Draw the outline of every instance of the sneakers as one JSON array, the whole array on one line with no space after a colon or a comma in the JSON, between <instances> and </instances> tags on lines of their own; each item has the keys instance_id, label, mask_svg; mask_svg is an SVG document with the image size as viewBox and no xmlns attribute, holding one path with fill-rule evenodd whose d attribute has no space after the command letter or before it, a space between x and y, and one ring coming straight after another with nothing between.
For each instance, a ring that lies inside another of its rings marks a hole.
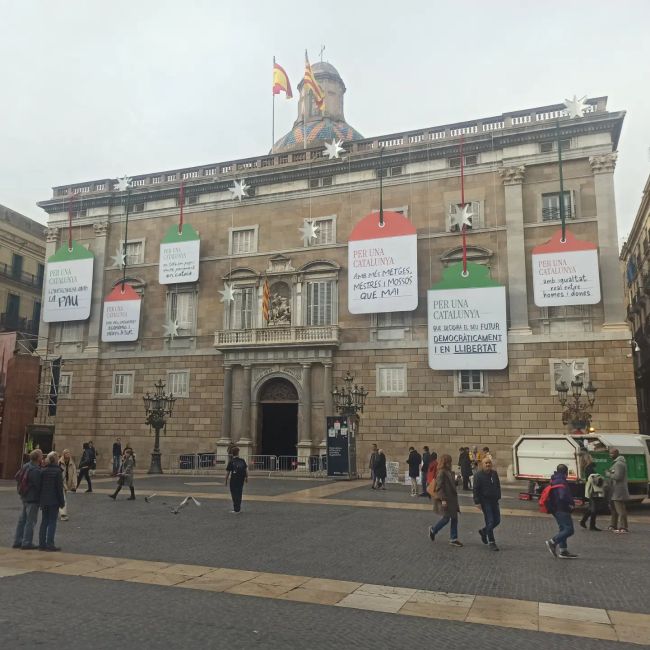
<instances>
[{"instance_id":1,"label":"sneakers","mask_svg":"<svg viewBox=\"0 0 650 650\"><path fill-rule=\"evenodd\" d=\"M498 546L497 546L495 542L490 542L489 545L490 550L493 551L498 551L500 550Z\"/></svg>"},{"instance_id":2,"label":"sneakers","mask_svg":"<svg viewBox=\"0 0 650 650\"><path fill-rule=\"evenodd\" d=\"M488 539L486 534L485 529L484 529L477 530L483 544L486 545L488 544Z\"/></svg>"},{"instance_id":3,"label":"sneakers","mask_svg":"<svg viewBox=\"0 0 650 650\"><path fill-rule=\"evenodd\" d=\"M428 534L431 541L434 542L435 540L436 535L435 534L433 531L433 527L429 527L428 530Z\"/></svg>"},{"instance_id":4,"label":"sneakers","mask_svg":"<svg viewBox=\"0 0 650 650\"><path fill-rule=\"evenodd\" d=\"M463 547L463 544L457 539L453 540L450 540L449 544L456 547Z\"/></svg>"},{"instance_id":5,"label":"sneakers","mask_svg":"<svg viewBox=\"0 0 650 650\"><path fill-rule=\"evenodd\" d=\"M617 533L619 529L615 528L611 526L608 526L607 530L610 532L612 532Z\"/></svg>"},{"instance_id":6,"label":"sneakers","mask_svg":"<svg viewBox=\"0 0 650 650\"><path fill-rule=\"evenodd\" d=\"M578 555L570 553L569 551L565 550L561 551L557 557L561 559L574 559L578 558Z\"/></svg>"},{"instance_id":7,"label":"sneakers","mask_svg":"<svg viewBox=\"0 0 650 650\"><path fill-rule=\"evenodd\" d=\"M60 516L61 521L68 521L69 517L66 515L61 515L61 518Z\"/></svg>"},{"instance_id":8,"label":"sneakers","mask_svg":"<svg viewBox=\"0 0 650 650\"><path fill-rule=\"evenodd\" d=\"M228 512L230 512L230 514L240 514L241 511L238 511L232 510Z\"/></svg>"},{"instance_id":9,"label":"sneakers","mask_svg":"<svg viewBox=\"0 0 650 650\"><path fill-rule=\"evenodd\" d=\"M613 531L617 534L628 534L629 532L628 530L624 528L622 528Z\"/></svg>"},{"instance_id":10,"label":"sneakers","mask_svg":"<svg viewBox=\"0 0 650 650\"><path fill-rule=\"evenodd\" d=\"M557 544L555 543L551 540L546 540L545 544L547 548L554 558L557 558Z\"/></svg>"}]
</instances>

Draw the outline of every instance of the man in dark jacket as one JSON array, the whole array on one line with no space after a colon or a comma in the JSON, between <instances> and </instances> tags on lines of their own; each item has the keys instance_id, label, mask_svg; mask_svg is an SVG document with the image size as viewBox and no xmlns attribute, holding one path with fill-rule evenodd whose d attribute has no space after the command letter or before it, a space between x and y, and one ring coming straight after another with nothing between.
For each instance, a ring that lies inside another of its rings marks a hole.
<instances>
[{"instance_id":1,"label":"man in dark jacket","mask_svg":"<svg viewBox=\"0 0 650 650\"><path fill-rule=\"evenodd\" d=\"M50 551L58 551L61 549L55 546L54 541L59 509L64 507L65 503L63 484L63 475L59 463L58 453L50 452L47 456L47 463L41 473L41 481L40 504L42 515L39 533L39 550Z\"/></svg>"},{"instance_id":2,"label":"man in dark jacket","mask_svg":"<svg viewBox=\"0 0 650 650\"><path fill-rule=\"evenodd\" d=\"M488 545L491 550L495 551L499 550L494 537L494 530L500 523L500 514L499 501L501 497L501 492L499 476L493 468L493 464L491 459L485 459L482 464L482 469L477 472L474 476L473 487L473 496L475 504L479 506L482 511L484 516L485 526L478 531L483 543Z\"/></svg>"},{"instance_id":3,"label":"man in dark jacket","mask_svg":"<svg viewBox=\"0 0 650 650\"><path fill-rule=\"evenodd\" d=\"M472 461L470 455L469 448L465 447L460 448L459 460L458 462L463 483L463 490L468 492L471 488L470 485L470 481L473 471Z\"/></svg>"},{"instance_id":4,"label":"man in dark jacket","mask_svg":"<svg viewBox=\"0 0 650 650\"><path fill-rule=\"evenodd\" d=\"M427 483L427 474L430 460L431 456L428 446L424 446L422 455L421 476L421 491L419 495L421 497L427 497L428 495L426 491Z\"/></svg>"},{"instance_id":5,"label":"man in dark jacket","mask_svg":"<svg viewBox=\"0 0 650 650\"><path fill-rule=\"evenodd\" d=\"M87 482L88 488L85 492L92 492L92 485L89 473L95 460L94 450L91 448L89 443L85 442L83 445L83 452L79 464L79 472L76 486L77 490L82 479L85 478Z\"/></svg>"},{"instance_id":6,"label":"man in dark jacket","mask_svg":"<svg viewBox=\"0 0 650 650\"><path fill-rule=\"evenodd\" d=\"M407 459L408 470L411 487L411 496L413 497L417 496L417 478L419 477L420 473L421 456L414 447L409 447L409 455Z\"/></svg>"},{"instance_id":7,"label":"man in dark jacket","mask_svg":"<svg viewBox=\"0 0 650 650\"><path fill-rule=\"evenodd\" d=\"M15 533L13 548L21 548L25 550L31 550L37 548L33 543L33 536L34 528L37 522L41 487L41 461L43 455L41 449L35 449L29 455L29 462L23 465L16 476L17 481L22 478L24 472L27 472L27 492L20 494L22 509ZM19 483L18 490L22 489Z\"/></svg>"},{"instance_id":8,"label":"man in dark jacket","mask_svg":"<svg viewBox=\"0 0 650 650\"><path fill-rule=\"evenodd\" d=\"M555 558L568 559L574 559L578 556L569 552L567 546L567 539L575 533L571 513L574 508L574 500L567 481L568 467L563 464L559 464L556 471L552 476L550 484L552 488L549 496L547 509L554 517L559 527L558 533L545 543L549 551ZM560 552L556 552L559 546Z\"/></svg>"},{"instance_id":9,"label":"man in dark jacket","mask_svg":"<svg viewBox=\"0 0 650 650\"><path fill-rule=\"evenodd\" d=\"M117 476L121 462L122 452L121 440L118 436L112 446L112 457L113 461L112 472L112 476Z\"/></svg>"}]
</instances>

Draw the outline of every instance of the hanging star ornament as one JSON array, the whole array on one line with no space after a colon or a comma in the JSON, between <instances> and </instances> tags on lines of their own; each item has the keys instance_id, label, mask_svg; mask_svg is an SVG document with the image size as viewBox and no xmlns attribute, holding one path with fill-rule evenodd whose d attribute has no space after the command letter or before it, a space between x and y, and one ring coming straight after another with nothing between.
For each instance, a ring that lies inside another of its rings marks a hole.
<instances>
[{"instance_id":1,"label":"hanging star ornament","mask_svg":"<svg viewBox=\"0 0 650 650\"><path fill-rule=\"evenodd\" d=\"M303 227L299 228L299 230L302 234L305 246L309 245L312 239L316 239L318 235L319 230L319 226L315 224L312 220L305 220Z\"/></svg>"},{"instance_id":2,"label":"hanging star ornament","mask_svg":"<svg viewBox=\"0 0 650 650\"><path fill-rule=\"evenodd\" d=\"M339 158L341 153L346 152L342 146L342 140L338 140L333 139L331 143L325 143L325 152L330 160Z\"/></svg>"},{"instance_id":3,"label":"hanging star ornament","mask_svg":"<svg viewBox=\"0 0 650 650\"><path fill-rule=\"evenodd\" d=\"M564 104L568 113L570 118L583 117L589 105L584 101L588 98L585 96L579 99L575 94L572 99L565 99Z\"/></svg>"},{"instance_id":4,"label":"hanging star ornament","mask_svg":"<svg viewBox=\"0 0 650 650\"><path fill-rule=\"evenodd\" d=\"M578 368L578 365L576 361L566 362L568 361L562 361L559 369L558 376L560 381L564 381L570 387L572 383L584 377L584 370Z\"/></svg>"},{"instance_id":5,"label":"hanging star ornament","mask_svg":"<svg viewBox=\"0 0 650 650\"><path fill-rule=\"evenodd\" d=\"M248 190L250 186L246 185L246 181L244 180L239 181L235 180L234 183L234 187L229 188L233 199L237 199L241 202L242 198L248 196Z\"/></svg>"},{"instance_id":6,"label":"hanging star ornament","mask_svg":"<svg viewBox=\"0 0 650 650\"><path fill-rule=\"evenodd\" d=\"M472 227L472 220L473 214L470 210L470 204L464 204L463 206L455 205L453 207L453 211L449 213L450 225L451 228L457 226L459 230L462 230L463 226Z\"/></svg>"},{"instance_id":7,"label":"hanging star ornament","mask_svg":"<svg viewBox=\"0 0 650 650\"><path fill-rule=\"evenodd\" d=\"M168 337L172 340L178 335L179 325L178 320L169 318L163 326L164 332L164 336Z\"/></svg>"},{"instance_id":8,"label":"hanging star ornament","mask_svg":"<svg viewBox=\"0 0 650 650\"><path fill-rule=\"evenodd\" d=\"M126 257L123 251L122 247L117 247L115 255L111 256L112 262L112 267L123 268L125 265L125 259Z\"/></svg>"},{"instance_id":9,"label":"hanging star ornament","mask_svg":"<svg viewBox=\"0 0 650 650\"><path fill-rule=\"evenodd\" d=\"M234 300L234 295L235 291L231 284L224 283L224 290L218 291L222 294L221 303L230 302Z\"/></svg>"},{"instance_id":10,"label":"hanging star ornament","mask_svg":"<svg viewBox=\"0 0 650 650\"><path fill-rule=\"evenodd\" d=\"M114 185L114 189L121 192L125 191L131 187L131 181L133 180L125 175L122 177L117 179L117 181Z\"/></svg>"}]
</instances>

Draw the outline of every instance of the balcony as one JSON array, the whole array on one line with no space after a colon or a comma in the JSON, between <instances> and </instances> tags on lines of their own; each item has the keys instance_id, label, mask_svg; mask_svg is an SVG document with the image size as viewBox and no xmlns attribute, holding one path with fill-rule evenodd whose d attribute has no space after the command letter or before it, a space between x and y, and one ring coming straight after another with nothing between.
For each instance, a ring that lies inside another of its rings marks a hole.
<instances>
[{"instance_id":1,"label":"balcony","mask_svg":"<svg viewBox=\"0 0 650 650\"><path fill-rule=\"evenodd\" d=\"M270 327L242 330L220 330L215 333L215 345L216 349L289 347L296 346L318 346L337 347L339 343L339 327L335 325L325 325L323 326L304 326Z\"/></svg>"},{"instance_id":2,"label":"balcony","mask_svg":"<svg viewBox=\"0 0 650 650\"><path fill-rule=\"evenodd\" d=\"M18 271L8 264L2 263L0 266L0 276L8 278L16 282L39 290L42 289L43 283L43 277L29 273Z\"/></svg>"},{"instance_id":3,"label":"balcony","mask_svg":"<svg viewBox=\"0 0 650 650\"><path fill-rule=\"evenodd\" d=\"M24 317L20 317L12 313L0 313L0 331L11 332L15 331L26 334L34 335L38 334L39 323L36 321L28 319Z\"/></svg>"}]
</instances>

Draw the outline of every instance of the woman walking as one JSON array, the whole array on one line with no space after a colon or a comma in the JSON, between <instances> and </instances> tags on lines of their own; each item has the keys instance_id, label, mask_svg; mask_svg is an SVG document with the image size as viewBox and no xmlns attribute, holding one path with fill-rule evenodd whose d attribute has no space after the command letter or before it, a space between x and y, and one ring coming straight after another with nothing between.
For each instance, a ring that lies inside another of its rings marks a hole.
<instances>
[{"instance_id":1,"label":"woman walking","mask_svg":"<svg viewBox=\"0 0 650 650\"><path fill-rule=\"evenodd\" d=\"M386 457L383 451L383 449L379 449L376 456L374 469L375 475L376 485L376 489L380 489L385 490L385 483L387 474L386 463Z\"/></svg>"},{"instance_id":2,"label":"woman walking","mask_svg":"<svg viewBox=\"0 0 650 650\"><path fill-rule=\"evenodd\" d=\"M133 481L133 475L135 463L133 451L129 446L124 451L124 457L118 473L118 484L116 490L112 495L108 495L111 499L115 500L120 491L123 486L129 486L131 496L126 500L135 500L135 495Z\"/></svg>"},{"instance_id":3,"label":"woman walking","mask_svg":"<svg viewBox=\"0 0 650 650\"><path fill-rule=\"evenodd\" d=\"M436 536L447 524L451 522L450 534L450 545L457 547L462 547L463 545L458 539L458 513L460 512L455 478L452 469L452 457L448 454L443 454L440 459L438 466L438 471L435 484L435 496L433 496L434 504L434 512L441 515L441 519L433 526L429 528L429 536L431 541L435 541Z\"/></svg>"},{"instance_id":4,"label":"woman walking","mask_svg":"<svg viewBox=\"0 0 650 650\"><path fill-rule=\"evenodd\" d=\"M59 464L63 477L64 498L65 502L64 506L60 509L59 513L61 521L68 521L67 502L67 495L68 491L76 492L76 467L69 450L65 449L61 458Z\"/></svg>"},{"instance_id":5,"label":"woman walking","mask_svg":"<svg viewBox=\"0 0 650 650\"><path fill-rule=\"evenodd\" d=\"M83 443L83 451L79 466L79 472L76 484L76 489L78 489L80 483L83 478L85 478L87 482L88 488L85 492L92 492L92 485L89 473L93 464L93 452L90 447L89 443Z\"/></svg>"}]
</instances>

